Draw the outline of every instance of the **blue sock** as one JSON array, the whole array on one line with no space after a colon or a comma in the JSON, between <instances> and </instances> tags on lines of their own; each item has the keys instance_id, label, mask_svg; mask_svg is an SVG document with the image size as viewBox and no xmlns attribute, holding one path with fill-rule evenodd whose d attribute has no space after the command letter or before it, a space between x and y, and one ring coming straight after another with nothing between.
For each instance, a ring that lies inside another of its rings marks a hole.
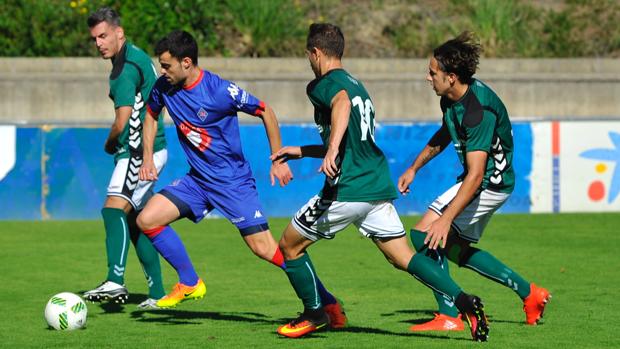
<instances>
[{"instance_id":1,"label":"blue sock","mask_svg":"<svg viewBox=\"0 0 620 349\"><path fill-rule=\"evenodd\" d=\"M162 256L177 272L179 276L179 281L183 284L190 286L196 285L199 279L183 244L176 232L170 226L166 226L162 231L151 237L152 244L155 248Z\"/></svg>"},{"instance_id":2,"label":"blue sock","mask_svg":"<svg viewBox=\"0 0 620 349\"><path fill-rule=\"evenodd\" d=\"M322 302L323 306L337 303L337 301L335 297L329 292L327 290L322 283L318 277L317 277L316 281L317 287L318 292Z\"/></svg>"}]
</instances>

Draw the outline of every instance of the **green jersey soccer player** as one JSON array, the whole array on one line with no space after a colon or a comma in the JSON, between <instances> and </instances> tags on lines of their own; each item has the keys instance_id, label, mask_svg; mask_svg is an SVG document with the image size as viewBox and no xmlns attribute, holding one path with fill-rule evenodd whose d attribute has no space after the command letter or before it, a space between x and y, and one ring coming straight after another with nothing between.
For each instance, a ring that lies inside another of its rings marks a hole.
<instances>
[{"instance_id":1,"label":"green jersey soccer player","mask_svg":"<svg viewBox=\"0 0 620 349\"><path fill-rule=\"evenodd\" d=\"M439 264L447 271L449 267L444 256L461 266L469 268L514 290L523 299L527 324L536 324L542 314L549 295L548 291L526 281L519 275L487 252L470 246L479 241L485 227L493 214L507 200L515 185L515 178L512 162L514 149L511 124L504 104L487 85L473 77L479 61L480 46L474 42L471 34L466 32L435 49L429 65L429 73L427 77L437 95L441 96L442 125L412 164L399 179L398 185L401 193L406 194L418 170L444 149L449 143L453 143L464 171L455 184L431 204L428 211L411 231L411 238L416 251L434 255ZM452 301L435 292L439 307L439 313L433 321L411 327L415 331L438 330L463 330L463 324Z\"/></svg>"},{"instance_id":2,"label":"green jersey soccer player","mask_svg":"<svg viewBox=\"0 0 620 349\"><path fill-rule=\"evenodd\" d=\"M139 180L138 174L142 161L142 125L146 112L146 101L157 78L155 69L149 56L134 45L126 41L118 14L110 8L104 7L91 14L87 21L92 39L103 58L112 60L112 70L109 77L109 96L114 103L115 119L104 147L105 151L114 156L115 167L107 191L107 196L102 212L106 233L106 249L108 261L108 273L105 281L94 289L84 293L84 297L92 301L108 299L123 303L129 296L124 285L124 276L129 240L135 245L138 257L143 266L149 289L149 298L138 306L144 308L154 308L157 300L164 296L159 259L158 255L148 238L141 234L135 223L136 212L142 209L147 201L153 194L153 182ZM167 160L167 153L163 127L160 122L155 144L155 158L157 170L161 171Z\"/></svg>"}]
</instances>

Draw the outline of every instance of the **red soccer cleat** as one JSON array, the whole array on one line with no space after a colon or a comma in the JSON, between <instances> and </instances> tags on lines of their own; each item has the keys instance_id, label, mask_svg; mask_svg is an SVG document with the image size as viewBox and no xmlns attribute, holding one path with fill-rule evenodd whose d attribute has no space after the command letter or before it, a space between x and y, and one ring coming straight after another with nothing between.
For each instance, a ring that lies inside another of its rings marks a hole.
<instances>
[{"instance_id":1,"label":"red soccer cleat","mask_svg":"<svg viewBox=\"0 0 620 349\"><path fill-rule=\"evenodd\" d=\"M333 304L329 304L323 307L323 308L329 319L329 324L331 328L336 329L342 328L346 327L347 322L347 318L343 307L340 301Z\"/></svg>"},{"instance_id":2,"label":"red soccer cleat","mask_svg":"<svg viewBox=\"0 0 620 349\"><path fill-rule=\"evenodd\" d=\"M546 304L547 304L551 297L551 296L548 290L544 288L536 286L533 282L530 285L530 292L529 296L525 298L524 303L523 309L526 315L526 324L531 325L536 325L543 316Z\"/></svg>"},{"instance_id":3,"label":"red soccer cleat","mask_svg":"<svg viewBox=\"0 0 620 349\"><path fill-rule=\"evenodd\" d=\"M451 317L447 315L435 313L435 318L432 320L425 323L420 324L411 326L410 330L414 332L431 331L464 331L464 324L461 318L461 313L456 317Z\"/></svg>"}]
</instances>

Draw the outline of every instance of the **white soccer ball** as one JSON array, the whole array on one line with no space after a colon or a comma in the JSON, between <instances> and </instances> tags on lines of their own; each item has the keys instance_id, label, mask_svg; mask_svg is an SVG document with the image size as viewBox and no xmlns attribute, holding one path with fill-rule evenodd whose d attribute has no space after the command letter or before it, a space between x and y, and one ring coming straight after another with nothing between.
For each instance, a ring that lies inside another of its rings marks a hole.
<instances>
[{"instance_id":1,"label":"white soccer ball","mask_svg":"<svg viewBox=\"0 0 620 349\"><path fill-rule=\"evenodd\" d=\"M85 302L78 296L72 293L64 292L55 295L48 300L45 310L45 318L49 326L57 330L72 330L82 328L86 325L87 315L87 308Z\"/></svg>"}]
</instances>

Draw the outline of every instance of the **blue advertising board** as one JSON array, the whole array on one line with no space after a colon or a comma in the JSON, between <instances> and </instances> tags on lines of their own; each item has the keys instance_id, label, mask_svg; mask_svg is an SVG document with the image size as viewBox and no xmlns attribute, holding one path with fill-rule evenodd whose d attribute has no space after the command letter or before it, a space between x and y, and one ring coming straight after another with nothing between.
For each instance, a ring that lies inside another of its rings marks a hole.
<instances>
[{"instance_id":1,"label":"blue advertising board","mask_svg":"<svg viewBox=\"0 0 620 349\"><path fill-rule=\"evenodd\" d=\"M15 164L0 181L0 219L32 220L49 219L97 219L105 198L107 185L114 166L112 157L103 151L103 145L108 133L107 128L45 128L17 127L15 141ZM260 197L267 215L276 217L289 217L322 187L324 176L317 171L321 163L320 159L303 159L289 162L295 178L287 187L272 186L269 179L270 162L268 158L270 153L263 125L241 125L240 130L244 152L252 167ZM445 151L430 162L417 174L409 195L400 198L394 203L401 214L418 214L424 212L433 199L452 185L462 170L453 148L449 146ZM394 183L412 161L439 127L439 123L379 124L375 134L377 143L387 157ZM515 191L500 212L530 212L530 176L532 165L532 132L530 123L514 123L515 148L514 165L517 176ZM174 126L167 126L166 131L169 153L169 160L156 186L159 189L185 174L189 168L179 144ZM315 125L282 125L283 145L319 144L320 140Z\"/></svg>"}]
</instances>

